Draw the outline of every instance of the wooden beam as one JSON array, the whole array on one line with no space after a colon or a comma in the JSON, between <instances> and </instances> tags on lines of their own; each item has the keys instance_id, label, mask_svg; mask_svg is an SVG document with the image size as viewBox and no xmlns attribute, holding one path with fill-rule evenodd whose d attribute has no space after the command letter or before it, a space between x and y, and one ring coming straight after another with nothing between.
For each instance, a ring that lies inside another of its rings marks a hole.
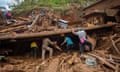
<instances>
[{"instance_id":1,"label":"wooden beam","mask_svg":"<svg viewBox=\"0 0 120 72\"><path fill-rule=\"evenodd\" d=\"M30 21L30 19L28 18L18 17L18 19L26 21Z\"/></svg>"},{"instance_id":2,"label":"wooden beam","mask_svg":"<svg viewBox=\"0 0 120 72\"><path fill-rule=\"evenodd\" d=\"M20 25L22 26L13 27L9 27L11 28L4 29L0 31L1 33L8 32L9 30L9 32L15 29L18 29L26 27L26 25Z\"/></svg>"},{"instance_id":3,"label":"wooden beam","mask_svg":"<svg viewBox=\"0 0 120 72\"><path fill-rule=\"evenodd\" d=\"M38 14L35 19L32 23L31 25L32 25L33 27L34 23L35 25L40 16L40 14Z\"/></svg>"},{"instance_id":4,"label":"wooden beam","mask_svg":"<svg viewBox=\"0 0 120 72\"><path fill-rule=\"evenodd\" d=\"M17 34L13 36L14 35L0 36L0 40L9 39L14 39L25 38L38 37L46 36L55 35L63 33L71 33L72 29L58 29L55 31L56 30L52 31L45 31L34 33L23 33ZM83 27L85 28L82 27L74 28L74 30L78 30L83 29L87 31L88 30L92 30L99 29L103 28L110 27L114 26L116 24L111 24L113 25L108 25L96 26L91 28L87 28Z\"/></svg>"}]
</instances>

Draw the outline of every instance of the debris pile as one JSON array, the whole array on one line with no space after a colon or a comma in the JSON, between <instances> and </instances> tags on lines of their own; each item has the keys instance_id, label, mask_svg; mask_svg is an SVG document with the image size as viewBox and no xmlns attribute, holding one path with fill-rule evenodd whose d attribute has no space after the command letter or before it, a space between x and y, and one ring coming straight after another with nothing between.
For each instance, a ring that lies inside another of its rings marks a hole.
<instances>
[{"instance_id":1,"label":"debris pile","mask_svg":"<svg viewBox=\"0 0 120 72\"><path fill-rule=\"evenodd\" d=\"M16 18L16 22L12 22L12 23L8 25L9 24L5 24L1 26L0 27L0 31L1 35L4 34L10 34L11 33L12 35L12 32L19 33L29 33L27 32L32 33L30 32L34 33L32 32L36 33L34 32L50 31L54 31L58 29L61 29L61 27L59 23L60 18L61 20L61 15L57 13L55 13L46 9L44 13L39 13L39 11L33 10L34 12L31 13L27 18L23 17L18 17ZM71 26L67 25L68 24L70 23L68 23L66 24L68 27L67 28ZM61 25L64 24L63 22Z\"/></svg>"},{"instance_id":2,"label":"debris pile","mask_svg":"<svg viewBox=\"0 0 120 72\"><path fill-rule=\"evenodd\" d=\"M120 68L119 64L120 60L120 36L119 32L117 33L114 32L114 35L111 31L109 35L107 35L107 33L98 34L96 33L97 36L95 36L96 38L91 42L93 46L93 51L88 53L82 54L81 54L77 51L70 51L69 53L65 53L61 52L58 56L54 56L43 61L41 58L35 59L28 57L20 57L16 58L12 57L7 57L3 58L2 62L0 62L0 72L120 72ZM4 25L0 26L0 39L5 39L5 37L12 38L19 37L19 38L34 37L38 37L42 36L55 34L66 33L71 32L71 28L75 28L77 30L76 26L77 27L85 27L85 25L82 25L82 22L73 17L76 15L67 16L63 17L61 15L48 10L44 11L43 9L42 13L40 10L40 13L35 11L36 12L32 12L28 18L22 17L15 18L17 19L17 22L8 25ZM99 28L102 28L102 26L100 27L99 25L92 25L88 24L88 27L85 28L86 30L91 29L91 30ZM104 27L113 26L115 26L111 24L107 25L109 24L103 26ZM60 20L63 22L59 24L59 21L61 18L65 20ZM70 12L70 14L75 14L71 12ZM68 24L66 25L64 27L64 24ZM0 52L3 52L2 49ZM72 20L76 19L75 20L75 21Z\"/></svg>"},{"instance_id":3,"label":"debris pile","mask_svg":"<svg viewBox=\"0 0 120 72\"><path fill-rule=\"evenodd\" d=\"M48 58L45 60L41 60L41 58L37 59L35 59L28 57L19 57L15 58L10 57L6 58L5 57L6 63L2 62L0 66L1 67L0 70L3 72L8 70L8 71L25 72L56 72L96 72L94 71L101 72L119 72L120 66L119 67L120 57L120 47L119 49L120 43L120 35L118 34L113 34L115 35L105 36L98 38L101 42L100 41L98 46L100 46L95 48L97 49L90 52L83 54L81 54L77 51L72 51L68 53L60 53L60 54L56 56L56 55L50 58Z\"/></svg>"}]
</instances>

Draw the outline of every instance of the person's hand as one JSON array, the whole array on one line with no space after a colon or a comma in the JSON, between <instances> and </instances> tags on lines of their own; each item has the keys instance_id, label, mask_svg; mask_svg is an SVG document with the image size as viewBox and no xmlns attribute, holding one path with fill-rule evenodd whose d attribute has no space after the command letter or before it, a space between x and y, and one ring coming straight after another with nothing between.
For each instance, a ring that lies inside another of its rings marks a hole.
<instances>
[{"instance_id":1,"label":"person's hand","mask_svg":"<svg viewBox=\"0 0 120 72\"><path fill-rule=\"evenodd\" d=\"M57 50L62 51L62 50L58 45L54 45L54 46Z\"/></svg>"},{"instance_id":2,"label":"person's hand","mask_svg":"<svg viewBox=\"0 0 120 72\"><path fill-rule=\"evenodd\" d=\"M54 42L53 43L53 44L57 44L57 41L56 41Z\"/></svg>"},{"instance_id":3,"label":"person's hand","mask_svg":"<svg viewBox=\"0 0 120 72\"><path fill-rule=\"evenodd\" d=\"M72 27L72 32L74 32L75 31Z\"/></svg>"}]
</instances>

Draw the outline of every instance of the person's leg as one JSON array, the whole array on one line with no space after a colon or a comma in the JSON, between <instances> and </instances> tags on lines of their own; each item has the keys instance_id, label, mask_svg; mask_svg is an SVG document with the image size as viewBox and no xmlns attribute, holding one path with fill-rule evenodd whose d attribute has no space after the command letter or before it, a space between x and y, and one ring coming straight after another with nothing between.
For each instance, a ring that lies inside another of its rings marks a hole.
<instances>
[{"instance_id":1,"label":"person's leg","mask_svg":"<svg viewBox=\"0 0 120 72\"><path fill-rule=\"evenodd\" d=\"M39 55L40 52L38 51L40 51L38 47L37 50L37 57L39 57L40 53Z\"/></svg>"},{"instance_id":2,"label":"person's leg","mask_svg":"<svg viewBox=\"0 0 120 72\"><path fill-rule=\"evenodd\" d=\"M82 43L79 43L80 47L79 45L80 52L81 54L84 53L83 45L84 46Z\"/></svg>"},{"instance_id":3,"label":"person's leg","mask_svg":"<svg viewBox=\"0 0 120 72\"><path fill-rule=\"evenodd\" d=\"M49 56L50 58L53 54L53 49L51 48L49 48L49 52L50 52Z\"/></svg>"},{"instance_id":4,"label":"person's leg","mask_svg":"<svg viewBox=\"0 0 120 72\"><path fill-rule=\"evenodd\" d=\"M49 56L50 58L53 54L53 49L49 47L46 47L46 48L49 52Z\"/></svg>"},{"instance_id":5,"label":"person's leg","mask_svg":"<svg viewBox=\"0 0 120 72\"><path fill-rule=\"evenodd\" d=\"M70 47L70 49L73 49L74 48L74 44L71 44Z\"/></svg>"},{"instance_id":6,"label":"person's leg","mask_svg":"<svg viewBox=\"0 0 120 72\"><path fill-rule=\"evenodd\" d=\"M46 50L42 48L42 60L46 59L45 58L45 54Z\"/></svg>"},{"instance_id":7,"label":"person's leg","mask_svg":"<svg viewBox=\"0 0 120 72\"><path fill-rule=\"evenodd\" d=\"M92 51L92 44L90 42L86 41L85 40L85 44L89 46L89 51Z\"/></svg>"},{"instance_id":8,"label":"person's leg","mask_svg":"<svg viewBox=\"0 0 120 72\"><path fill-rule=\"evenodd\" d=\"M34 57L34 48L29 49L31 50L31 56Z\"/></svg>"},{"instance_id":9,"label":"person's leg","mask_svg":"<svg viewBox=\"0 0 120 72\"><path fill-rule=\"evenodd\" d=\"M70 44L69 47L69 53L73 51L74 47L74 44Z\"/></svg>"},{"instance_id":10,"label":"person's leg","mask_svg":"<svg viewBox=\"0 0 120 72\"><path fill-rule=\"evenodd\" d=\"M34 46L33 51L34 49L33 57L36 58L36 48Z\"/></svg>"},{"instance_id":11,"label":"person's leg","mask_svg":"<svg viewBox=\"0 0 120 72\"><path fill-rule=\"evenodd\" d=\"M38 48L35 47L34 50L34 58L37 58L38 56Z\"/></svg>"},{"instance_id":12,"label":"person's leg","mask_svg":"<svg viewBox=\"0 0 120 72\"><path fill-rule=\"evenodd\" d=\"M70 46L68 45L66 45L66 52L68 52L70 48Z\"/></svg>"}]
</instances>

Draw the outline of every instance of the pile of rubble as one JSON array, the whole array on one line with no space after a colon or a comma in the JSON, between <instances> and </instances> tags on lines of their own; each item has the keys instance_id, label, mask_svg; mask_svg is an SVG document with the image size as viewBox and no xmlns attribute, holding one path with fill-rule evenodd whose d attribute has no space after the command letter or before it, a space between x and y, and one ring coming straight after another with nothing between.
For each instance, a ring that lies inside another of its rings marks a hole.
<instances>
[{"instance_id":1,"label":"pile of rubble","mask_svg":"<svg viewBox=\"0 0 120 72\"><path fill-rule=\"evenodd\" d=\"M48 58L45 60L41 60L41 58L35 59L31 58L26 56L27 57L7 57L5 59L6 63L2 62L0 66L0 72L14 71L17 72L119 72L120 66L119 67L120 57L120 48L119 50L120 42L120 35L118 34L113 34L115 35L105 36L98 38L99 42L98 44L99 44L97 48L91 52L87 52L87 53L81 55L78 51L72 51L68 53L65 53L63 52L58 55L56 55L50 58Z\"/></svg>"},{"instance_id":2,"label":"pile of rubble","mask_svg":"<svg viewBox=\"0 0 120 72\"><path fill-rule=\"evenodd\" d=\"M4 24L0 26L0 36L10 35L14 35L24 33L24 34L27 33L34 33L48 31L56 31L60 29L67 28L67 29L71 28L71 25L68 24L72 22L70 20L66 25L66 27L63 27L64 25L61 26L59 23L59 21L62 17L63 19L66 17L61 16L60 13L56 13L53 11L47 10L47 8L43 16L40 12L40 10L34 10L28 15L30 16L24 17L25 16L21 17L16 17L16 22L11 22L11 24ZM74 21L73 19L72 21Z\"/></svg>"},{"instance_id":3,"label":"pile of rubble","mask_svg":"<svg viewBox=\"0 0 120 72\"><path fill-rule=\"evenodd\" d=\"M120 64L119 65L120 59L120 47L119 49L120 43L120 35L119 33L115 33L113 36L111 32L110 36L106 36L98 37L97 35L97 44L96 50L91 51L93 52L86 53L81 55L79 52L75 52L73 51L69 53L61 53L57 56L54 56L43 61L44 60L38 59L33 59L25 57L16 58L12 57L8 58L6 57L0 65L0 72L119 72ZM48 34L51 32L45 32L48 31L54 31L50 34L55 33L57 33L56 31L56 30L59 31L58 33L67 32L71 32L69 25L67 29L64 29L58 26L60 25L56 24L61 15L57 14L47 11L47 13L43 16L39 14L36 14L34 18L30 16L29 18L19 17L16 23L8 25L0 26L0 37L11 34L14 36L18 35L16 34L22 34L18 37L22 36L21 37L25 38L28 33L35 33L37 34L32 34L28 36L34 37L36 35L42 35L36 33L44 32L44 34ZM74 27L74 26L71 27L75 28ZM21 35L24 34L23 36Z\"/></svg>"}]
</instances>

